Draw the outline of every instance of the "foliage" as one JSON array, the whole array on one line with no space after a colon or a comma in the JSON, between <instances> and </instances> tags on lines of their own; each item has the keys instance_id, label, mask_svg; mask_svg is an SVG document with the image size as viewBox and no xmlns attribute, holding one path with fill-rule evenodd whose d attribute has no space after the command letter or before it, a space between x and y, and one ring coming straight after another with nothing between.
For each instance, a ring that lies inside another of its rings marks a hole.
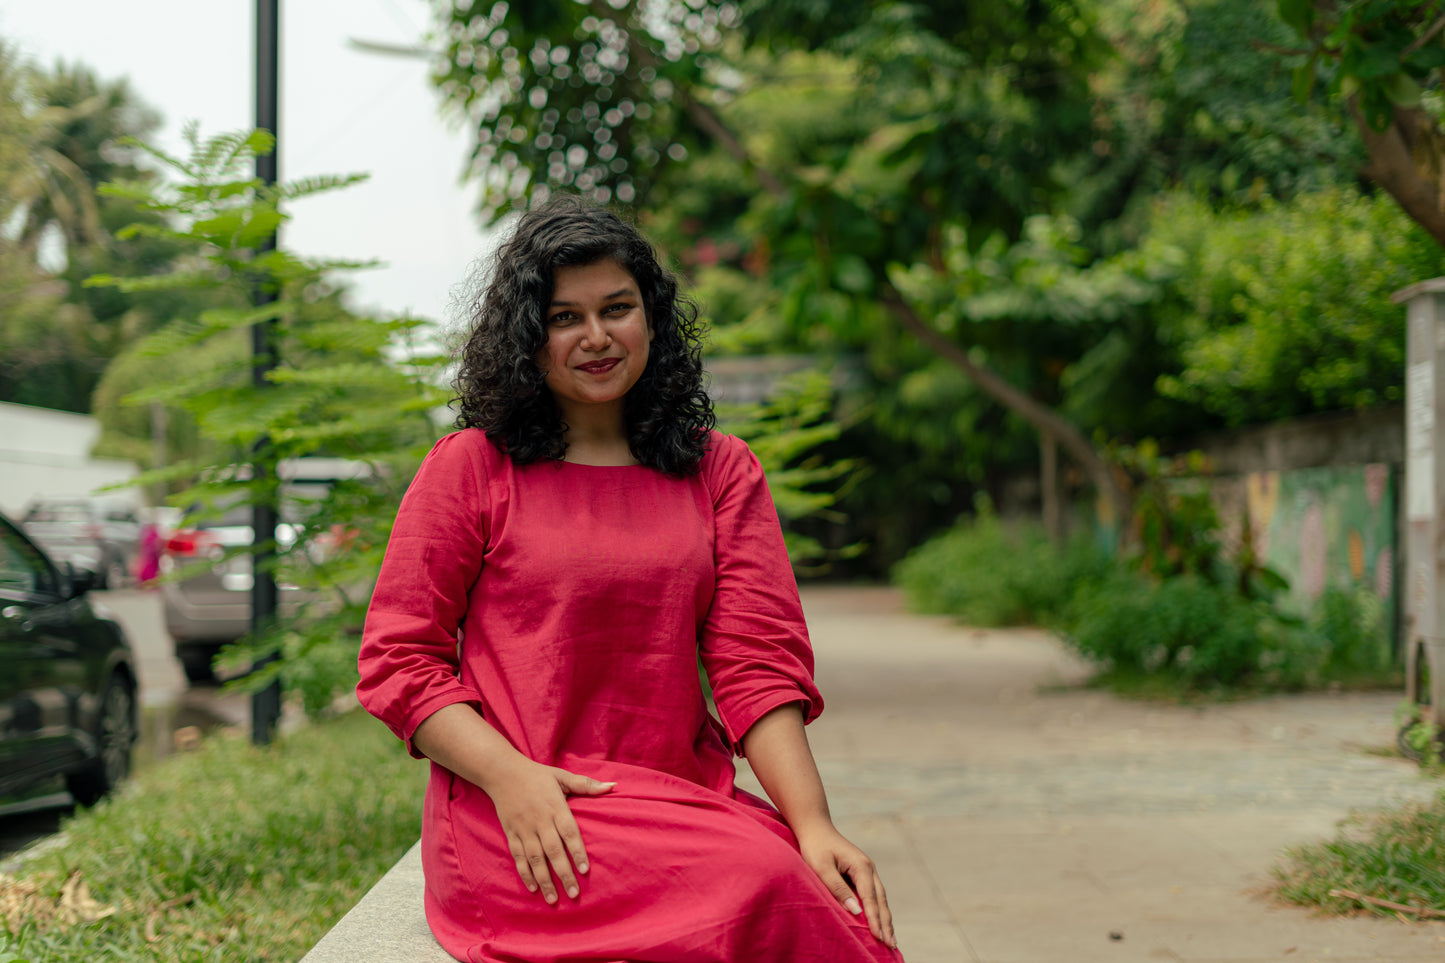
<instances>
[{"instance_id":1,"label":"foliage","mask_svg":"<svg viewBox=\"0 0 1445 963\"><path fill-rule=\"evenodd\" d=\"M167 273L127 277L98 276L89 282L126 291L200 290L222 305L172 320L133 348L133 358L167 366L172 374L128 394L125 403L174 405L188 413L204 443L203 457L142 475L137 484L180 481L189 487L171 497L194 521L242 504L277 504L300 533L293 543L265 537L242 551L270 554L274 577L297 585L309 602L298 615L265 629L230 656L243 665L275 652L281 660L247 677L246 686L263 686L279 673L315 713L353 684L360 623L400 495L437 433L429 414L445 401L434 381L446 358L420 353L413 341L424 322L413 319L376 320L349 313L327 277L331 270L355 265L307 261L286 251L260 247L287 218L281 205L297 197L346 185L356 179L321 177L278 186L264 186L247 171L255 155L274 147L266 132L226 134L203 140L191 129L191 157L182 160L151 149L154 157L183 180L172 188L149 181L107 185L106 194L130 199L146 211L165 215L165 226L141 221L122 236L165 236L186 251ZM331 485L324 494L301 503L286 498L277 467L296 459L320 455L346 459L361 468L360 477ZM266 335L265 374L258 384L244 336L260 326ZM276 299L253 307L247 304L257 289Z\"/></svg>"},{"instance_id":2,"label":"foliage","mask_svg":"<svg viewBox=\"0 0 1445 963\"><path fill-rule=\"evenodd\" d=\"M799 530L799 523L811 519L834 525L844 520L835 507L851 479L862 467L852 459L826 459L821 450L839 438L843 427L832 416L834 385L825 373L811 369L783 378L769 398L755 405L723 406L719 412L720 429L746 440L764 469L774 504L783 523L789 558L798 574L822 574L833 561L859 553L861 545L827 548L818 538Z\"/></svg>"},{"instance_id":3,"label":"foliage","mask_svg":"<svg viewBox=\"0 0 1445 963\"><path fill-rule=\"evenodd\" d=\"M1172 459L1160 455L1155 444L1148 442L1113 453L1138 478L1129 551L1117 556L1101 551L1094 540L1079 539L1061 548L1050 543L1035 525L1001 525L984 499L976 514L918 549L893 570L915 609L947 613L978 625L1043 624L1058 628L1069 645L1100 668L1097 681L1121 691L1188 698L1199 694L1341 685L1397 684L1383 602L1371 591L1330 588L1307 620L1282 612L1274 601L1289 586L1281 576L1262 565L1246 550L1231 557L1223 550L1215 508L1197 476L1206 468L1197 453Z\"/></svg>"},{"instance_id":4,"label":"foliage","mask_svg":"<svg viewBox=\"0 0 1445 963\"><path fill-rule=\"evenodd\" d=\"M1371 588L1360 586L1349 588L1331 586L1326 588L1312 608L1309 621L1310 630L1319 640L1324 656L1318 672L1324 679L1346 681L1394 681L1392 627L1389 623L1385 601Z\"/></svg>"},{"instance_id":5,"label":"foliage","mask_svg":"<svg viewBox=\"0 0 1445 963\"><path fill-rule=\"evenodd\" d=\"M1176 196L1161 204L1151 228L1158 242L1178 248L1190 266L1176 284L1180 299L1162 322L1182 334L1182 370L1159 377L1160 393L1215 413L1230 425L1249 424L1320 411L1370 407L1403 399L1405 311L1388 299L1393 292L1445 269L1438 244L1387 201L1346 190L1331 190L1283 204L1264 199L1254 211L1217 212L1200 202Z\"/></svg>"},{"instance_id":6,"label":"foliage","mask_svg":"<svg viewBox=\"0 0 1445 963\"><path fill-rule=\"evenodd\" d=\"M1425 88L1438 85L1438 71L1445 66L1445 46L1439 42L1441 17L1445 7L1439 0L1378 0L1368 3L1327 4L1311 0L1278 0L1279 16L1307 43L1307 58L1294 69L1294 88L1297 96L1304 97L1315 84L1319 70L1328 63L1337 66L1329 80L1330 93L1348 100L1355 100L1366 121L1376 130L1384 130L1393 122L1397 108L1414 108L1422 104Z\"/></svg>"},{"instance_id":7,"label":"foliage","mask_svg":"<svg viewBox=\"0 0 1445 963\"><path fill-rule=\"evenodd\" d=\"M1442 736L1442 728L1433 720L1433 714L1429 705L1419 705L1407 700L1395 712L1395 721L1398 727L1397 746L1403 755L1419 763L1426 772L1438 775L1445 775L1445 740Z\"/></svg>"},{"instance_id":8,"label":"foliage","mask_svg":"<svg viewBox=\"0 0 1445 963\"><path fill-rule=\"evenodd\" d=\"M1445 100L1442 96L1442 70L1445 66L1445 5L1438 0L1376 0L1339 3L1328 0L1277 0L1280 17L1292 30L1298 47L1281 51L1294 69L1293 86L1297 100L1309 99L1322 73L1334 110L1354 120L1367 154L1362 173L1390 193L1406 213L1445 245L1445 190Z\"/></svg>"},{"instance_id":9,"label":"foliage","mask_svg":"<svg viewBox=\"0 0 1445 963\"><path fill-rule=\"evenodd\" d=\"M1097 92L1095 162L1075 164L1081 170L1068 212L1098 230L1094 244L1107 255L1137 243L1156 193L1179 191L1227 205L1252 205L1265 195L1287 200L1299 194L1356 182L1363 153L1345 118L1323 109L1303 109L1292 95L1291 71L1273 49L1290 44L1293 33L1267 4L1229 0L1195 0L1142 4L1129 0L1103 0L1098 4L1101 28L1117 52L1092 78ZM1312 99L1317 108L1325 99L1318 91Z\"/></svg>"},{"instance_id":10,"label":"foliage","mask_svg":"<svg viewBox=\"0 0 1445 963\"><path fill-rule=\"evenodd\" d=\"M1247 0L1131 4L1122 0L1050 0L1022 5L846 0L821 17L813 0L503 4L437 2L438 35L448 50L436 76L443 98L478 128L472 173L485 187L484 217L526 205L554 190L574 190L626 206L694 277L722 351L813 353L823 366L847 360L859 373L839 403L859 416L835 450L885 455L855 490L863 506L888 501L887 519L865 523L874 544L894 551L1007 475L1036 465L1039 433L1057 439L1097 489L1123 504L1100 440L1173 437L1215 426L1233 415L1203 401L1184 349L1227 325L1194 300L1195 251L1168 218L1188 205L1155 206L1161 191L1200 198L1199 237L1229 223L1229 205L1292 205L1294 197L1356 179L1361 145L1340 117L1295 109L1288 70L1264 47L1289 41L1291 27ZM1308 411L1384 398L1389 341L1358 338L1381 314L1348 328L1349 304L1329 330L1293 332L1267 358L1271 395L1243 395L1251 417L1286 398ZM1360 265L1320 259L1333 281ZM1162 393L1160 376L1186 387Z\"/></svg>"},{"instance_id":11,"label":"foliage","mask_svg":"<svg viewBox=\"0 0 1445 963\"><path fill-rule=\"evenodd\" d=\"M1065 637L1073 648L1108 672L1123 677L1161 675L1179 680L1186 690L1202 691L1301 683L1299 653L1308 643L1298 621L1283 617L1264 600L1251 599L1191 572L1155 582L1132 573L1123 573L1076 600Z\"/></svg>"},{"instance_id":12,"label":"foliage","mask_svg":"<svg viewBox=\"0 0 1445 963\"><path fill-rule=\"evenodd\" d=\"M0 400L75 411L90 411L92 393L109 360L164 319L184 309L185 296L174 293L131 293L82 287L85 276L117 270L132 273L160 270L178 253L173 242L159 237L116 238L115 232L128 223L148 218L127 199L97 196L95 185L110 179L139 180L155 176L136 165L137 151L123 139L142 136L155 126L156 116L133 95L124 81L101 81L83 66L60 63L47 71L20 63L9 50L0 49L0 225L0 371Z\"/></svg>"},{"instance_id":13,"label":"foliage","mask_svg":"<svg viewBox=\"0 0 1445 963\"><path fill-rule=\"evenodd\" d=\"M1333 840L1291 848L1274 869L1273 893L1288 902L1320 908L1335 915L1359 912L1362 903L1336 893L1343 890L1400 904L1445 910L1445 790L1430 802L1406 805L1397 809L1353 815ZM1394 916L1394 912L1364 903L1365 912Z\"/></svg>"},{"instance_id":14,"label":"foliage","mask_svg":"<svg viewBox=\"0 0 1445 963\"><path fill-rule=\"evenodd\" d=\"M893 568L893 576L917 611L949 614L968 624L982 626L1059 624L1077 592L1105 576L1111 564L1108 554L1089 536L1077 536L1061 548L1053 545L1038 525L1024 522L1007 523L997 517L986 497L978 498L975 515L917 548Z\"/></svg>"},{"instance_id":15,"label":"foliage","mask_svg":"<svg viewBox=\"0 0 1445 963\"><path fill-rule=\"evenodd\" d=\"M36 890L17 918L0 919L0 948L7 931L14 951L33 961L96 959L182 963L220 960L297 960L416 841L425 773L388 732L362 713L355 712L284 735L268 748L256 749L237 733L206 739L200 749L139 772L121 793L67 820L59 844L29 859L17 877L0 878L0 888ZM113 914L89 923L66 925L51 914L60 885L77 872L98 905L115 907Z\"/></svg>"}]
</instances>

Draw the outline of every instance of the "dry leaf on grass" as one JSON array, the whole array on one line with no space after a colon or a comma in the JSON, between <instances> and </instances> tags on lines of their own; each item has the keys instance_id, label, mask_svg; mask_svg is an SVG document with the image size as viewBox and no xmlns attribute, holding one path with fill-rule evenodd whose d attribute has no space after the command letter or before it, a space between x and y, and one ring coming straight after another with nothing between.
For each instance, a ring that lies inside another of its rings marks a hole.
<instances>
[{"instance_id":1,"label":"dry leaf on grass","mask_svg":"<svg viewBox=\"0 0 1445 963\"><path fill-rule=\"evenodd\" d=\"M45 888L32 881L0 875L0 914L11 931L18 930L23 923L58 924L63 927L72 927L106 918L117 912L116 906L102 903L93 898L78 869L69 875L56 896L51 896Z\"/></svg>"}]
</instances>

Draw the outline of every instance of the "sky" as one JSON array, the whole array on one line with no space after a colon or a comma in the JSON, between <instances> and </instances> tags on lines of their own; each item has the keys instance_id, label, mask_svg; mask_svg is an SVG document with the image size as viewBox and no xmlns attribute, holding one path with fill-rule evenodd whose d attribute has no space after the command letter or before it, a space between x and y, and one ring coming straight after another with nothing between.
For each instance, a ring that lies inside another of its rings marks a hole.
<instances>
[{"instance_id":1,"label":"sky","mask_svg":"<svg viewBox=\"0 0 1445 963\"><path fill-rule=\"evenodd\" d=\"M443 121L425 60L377 54L353 48L352 39L407 46L421 44L432 17L426 0L281 0L279 173L282 180L326 174L368 173L368 183L295 203L280 243L306 256L382 260L386 266L350 275L353 307L444 321L451 292L489 245L474 215L476 190L458 183L471 141L456 124ZM153 139L166 150L184 152L183 125L197 120L202 136L254 127L255 0L249 0L0 0L0 39L45 67L59 60L83 63L104 80L128 77L133 93L163 116L163 125Z\"/></svg>"}]
</instances>

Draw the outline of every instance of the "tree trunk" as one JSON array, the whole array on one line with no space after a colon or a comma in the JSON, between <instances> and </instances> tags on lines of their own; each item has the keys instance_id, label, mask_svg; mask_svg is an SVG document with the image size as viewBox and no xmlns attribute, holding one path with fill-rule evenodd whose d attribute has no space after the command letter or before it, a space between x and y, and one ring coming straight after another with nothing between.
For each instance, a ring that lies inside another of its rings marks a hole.
<instances>
[{"instance_id":1,"label":"tree trunk","mask_svg":"<svg viewBox=\"0 0 1445 963\"><path fill-rule=\"evenodd\" d=\"M1051 436L1040 433L1040 482L1043 524L1048 537L1055 546L1062 546L1064 539L1064 519L1059 472L1058 444Z\"/></svg>"},{"instance_id":2,"label":"tree trunk","mask_svg":"<svg viewBox=\"0 0 1445 963\"><path fill-rule=\"evenodd\" d=\"M1360 172L1381 186L1394 198L1406 214L1422 226L1441 244L1445 246L1445 211L1442 207L1441 185L1445 171L1445 140L1432 120L1417 108L1396 108L1393 123L1383 131L1375 131L1365 119L1353 98L1349 103L1349 109L1370 158Z\"/></svg>"}]
</instances>

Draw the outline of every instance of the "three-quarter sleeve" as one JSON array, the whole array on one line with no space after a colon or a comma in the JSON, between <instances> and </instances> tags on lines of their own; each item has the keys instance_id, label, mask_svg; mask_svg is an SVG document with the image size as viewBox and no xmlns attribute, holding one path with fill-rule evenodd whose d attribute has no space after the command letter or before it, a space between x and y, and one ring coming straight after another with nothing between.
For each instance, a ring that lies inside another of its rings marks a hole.
<instances>
[{"instance_id":1,"label":"three-quarter sleeve","mask_svg":"<svg viewBox=\"0 0 1445 963\"><path fill-rule=\"evenodd\" d=\"M805 722L811 722L823 709L823 700L813 681L814 660L794 576L789 562L778 517L758 458L737 437L714 435L714 447L704 465L704 477L713 498L715 525L715 590L700 636L701 657L726 734L734 751L741 753L741 738L756 721L771 710L791 702L801 703Z\"/></svg>"},{"instance_id":2,"label":"three-quarter sleeve","mask_svg":"<svg viewBox=\"0 0 1445 963\"><path fill-rule=\"evenodd\" d=\"M487 540L487 475L477 440L479 433L464 431L445 436L434 446L402 499L369 607L359 654L360 681L356 691L361 704L405 741L413 756L422 756L410 741L418 725L448 704L469 702L481 710L479 693L458 678L460 625L467 608L469 593L480 572Z\"/></svg>"}]
</instances>

